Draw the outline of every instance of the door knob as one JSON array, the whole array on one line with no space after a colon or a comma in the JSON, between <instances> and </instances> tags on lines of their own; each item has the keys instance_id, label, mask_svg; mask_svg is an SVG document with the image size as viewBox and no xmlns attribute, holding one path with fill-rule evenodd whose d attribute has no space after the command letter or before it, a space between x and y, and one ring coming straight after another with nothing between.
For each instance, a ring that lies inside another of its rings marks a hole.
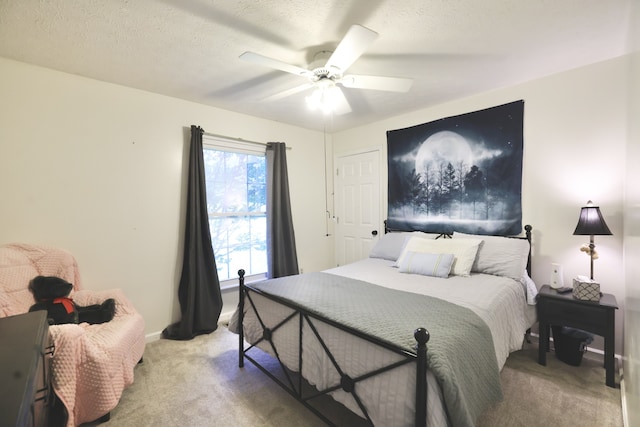
<instances>
[{"instance_id":1,"label":"door knob","mask_svg":"<svg viewBox=\"0 0 640 427\"><path fill-rule=\"evenodd\" d=\"M377 230L374 230L370 233L374 236L377 236L378 232Z\"/></svg>"}]
</instances>

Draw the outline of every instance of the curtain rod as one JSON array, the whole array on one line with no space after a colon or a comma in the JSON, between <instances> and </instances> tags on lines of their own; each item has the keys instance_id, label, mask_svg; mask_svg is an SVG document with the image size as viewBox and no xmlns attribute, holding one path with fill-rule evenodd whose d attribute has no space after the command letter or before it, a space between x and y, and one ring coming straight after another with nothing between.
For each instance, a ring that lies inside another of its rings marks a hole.
<instances>
[{"instance_id":1,"label":"curtain rod","mask_svg":"<svg viewBox=\"0 0 640 427\"><path fill-rule=\"evenodd\" d=\"M254 144L256 145L267 146L267 143L248 140L247 140L240 138L236 138L222 135L211 133L204 131L203 134L207 136L220 138L234 141L244 143ZM290 146L286 146L287 151L288 150L292 149L291 148Z\"/></svg>"}]
</instances>

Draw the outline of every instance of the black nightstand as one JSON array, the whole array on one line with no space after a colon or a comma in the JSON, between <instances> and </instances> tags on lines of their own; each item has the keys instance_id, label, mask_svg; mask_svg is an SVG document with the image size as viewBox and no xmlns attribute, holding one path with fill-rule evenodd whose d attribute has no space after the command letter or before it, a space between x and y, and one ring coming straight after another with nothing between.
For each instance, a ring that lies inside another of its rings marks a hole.
<instances>
[{"instance_id":1,"label":"black nightstand","mask_svg":"<svg viewBox=\"0 0 640 427\"><path fill-rule=\"evenodd\" d=\"M605 343L605 354L606 386L615 387L615 321L615 311L618 307L615 295L603 293L599 301L587 301L575 299L571 293L560 294L548 285L543 285L538 294L537 311L539 326L539 360L540 365L546 365L546 354L549 349L549 335L550 325L567 326L583 330L604 337Z\"/></svg>"}]
</instances>

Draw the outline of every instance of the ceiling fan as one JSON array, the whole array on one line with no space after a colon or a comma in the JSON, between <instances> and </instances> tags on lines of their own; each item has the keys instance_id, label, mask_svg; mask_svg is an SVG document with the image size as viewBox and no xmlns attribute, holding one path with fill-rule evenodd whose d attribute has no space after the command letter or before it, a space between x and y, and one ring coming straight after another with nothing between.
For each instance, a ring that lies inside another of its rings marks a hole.
<instances>
[{"instance_id":1,"label":"ceiling fan","mask_svg":"<svg viewBox=\"0 0 640 427\"><path fill-rule=\"evenodd\" d=\"M272 95L264 99L268 101L280 99L315 87L314 92L306 98L310 107L322 109L325 113L334 112L338 114L344 114L350 112L351 108L340 87L397 92L408 92L414 80L408 78L345 74L347 70L364 52L374 40L378 37L378 33L359 25L352 25L334 51L321 51L316 54L308 69L293 65L252 52L245 52L240 55L240 59L296 75L308 79L307 83L292 88Z\"/></svg>"}]
</instances>

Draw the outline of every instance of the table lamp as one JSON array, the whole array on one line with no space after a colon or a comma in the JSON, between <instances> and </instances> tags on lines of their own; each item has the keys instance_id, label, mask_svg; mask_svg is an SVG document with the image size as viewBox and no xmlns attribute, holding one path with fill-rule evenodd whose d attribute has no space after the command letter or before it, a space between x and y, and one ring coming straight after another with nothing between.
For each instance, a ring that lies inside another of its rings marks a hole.
<instances>
[{"instance_id":1,"label":"table lamp","mask_svg":"<svg viewBox=\"0 0 640 427\"><path fill-rule=\"evenodd\" d=\"M592 201L590 199L585 207L582 206L578 223L573 234L576 235L590 235L590 243L581 250L585 251L590 257L590 279L593 280L593 262L597 255L595 251L594 235L612 235L611 232L603 218L599 206L594 206Z\"/></svg>"}]
</instances>

